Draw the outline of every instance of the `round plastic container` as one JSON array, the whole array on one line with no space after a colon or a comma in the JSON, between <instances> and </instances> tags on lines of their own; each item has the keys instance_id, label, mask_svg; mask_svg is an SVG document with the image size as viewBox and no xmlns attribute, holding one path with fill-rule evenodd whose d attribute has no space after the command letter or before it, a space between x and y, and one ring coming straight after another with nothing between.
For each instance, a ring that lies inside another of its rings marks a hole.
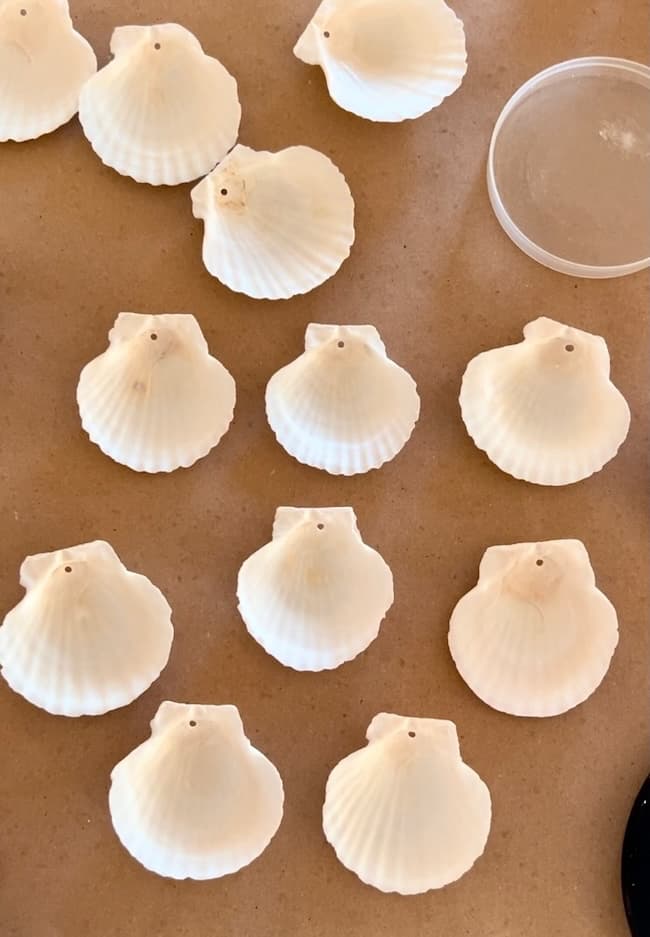
<instances>
[{"instance_id":1,"label":"round plastic container","mask_svg":"<svg viewBox=\"0 0 650 937\"><path fill-rule=\"evenodd\" d=\"M489 151L487 177L490 200L497 217L507 234L527 255L550 268L574 276L596 278L623 276L650 266L650 68L628 60L604 57L573 59L548 68L527 81L506 104L494 128Z\"/></svg>"}]
</instances>

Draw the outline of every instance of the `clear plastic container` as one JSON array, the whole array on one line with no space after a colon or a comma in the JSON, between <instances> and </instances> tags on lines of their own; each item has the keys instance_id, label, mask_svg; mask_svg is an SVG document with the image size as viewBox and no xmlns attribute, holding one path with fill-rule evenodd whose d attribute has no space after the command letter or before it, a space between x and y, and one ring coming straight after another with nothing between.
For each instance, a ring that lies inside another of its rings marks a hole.
<instances>
[{"instance_id":1,"label":"clear plastic container","mask_svg":"<svg viewBox=\"0 0 650 937\"><path fill-rule=\"evenodd\" d=\"M527 81L506 104L494 128L489 151L487 175L489 195L495 213L506 233L527 255L550 268L574 276L597 278L622 276L650 266L650 67L618 58L594 57L570 60L548 68Z\"/></svg>"}]
</instances>

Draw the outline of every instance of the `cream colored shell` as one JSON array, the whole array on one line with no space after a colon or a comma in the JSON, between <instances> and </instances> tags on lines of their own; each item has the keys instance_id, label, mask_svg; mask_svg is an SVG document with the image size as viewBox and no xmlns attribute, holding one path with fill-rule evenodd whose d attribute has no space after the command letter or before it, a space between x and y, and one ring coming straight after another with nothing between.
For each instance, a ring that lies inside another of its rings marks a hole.
<instances>
[{"instance_id":1,"label":"cream colored shell","mask_svg":"<svg viewBox=\"0 0 650 937\"><path fill-rule=\"evenodd\" d=\"M30 140L50 132L68 122L77 112L81 87L97 70L97 61L91 46L73 27L67 0L0 0L0 142Z\"/></svg>"},{"instance_id":2,"label":"cream colored shell","mask_svg":"<svg viewBox=\"0 0 650 937\"><path fill-rule=\"evenodd\" d=\"M407 372L388 358L378 332L373 326L343 326L310 324L306 329L305 351L300 357L274 374L266 388L266 410L269 423L281 445L300 462L335 474L350 475L366 472L395 457L409 440L419 416L420 402L415 382Z\"/></svg>"},{"instance_id":3,"label":"cream colored shell","mask_svg":"<svg viewBox=\"0 0 650 937\"><path fill-rule=\"evenodd\" d=\"M210 174L193 188L191 193L194 217L204 220L203 262L210 273L231 289L257 299L283 299L310 291L335 274L349 254L354 238L354 202L345 178L327 156L309 147L295 146L273 153L253 150L239 144Z\"/></svg>"},{"instance_id":4,"label":"cream colored shell","mask_svg":"<svg viewBox=\"0 0 650 937\"><path fill-rule=\"evenodd\" d=\"M524 328L524 342L485 352L472 359L464 374L460 396L462 416L470 436L498 467L517 478L541 485L565 485L579 481L598 471L615 456L629 429L630 413L626 401L610 380L610 359L605 341L601 337L540 317Z\"/></svg>"},{"instance_id":5,"label":"cream colored shell","mask_svg":"<svg viewBox=\"0 0 650 937\"><path fill-rule=\"evenodd\" d=\"M617 615L609 600L597 589L588 554L583 544L576 539L489 547L481 561L478 584L459 601L451 617L449 640L451 654L463 679L482 700L494 708L518 716L553 716L571 709L589 697L604 679L618 641Z\"/></svg>"},{"instance_id":6,"label":"cream colored shell","mask_svg":"<svg viewBox=\"0 0 650 937\"><path fill-rule=\"evenodd\" d=\"M456 728L453 722L380 713L372 720L367 733L368 745L343 759L332 771L327 782L323 816L324 833L342 863L364 882L382 891L415 894L443 887L464 875L484 851L491 824L491 801L488 788L475 771L462 761Z\"/></svg>"},{"instance_id":7,"label":"cream colored shell","mask_svg":"<svg viewBox=\"0 0 650 937\"><path fill-rule=\"evenodd\" d=\"M0 661L2 676L13 689L34 704L54 714L70 716L95 715L127 705L144 692L158 676L167 663L173 638L170 607L162 594L146 577L127 570L111 546L102 540L28 557L21 566L19 579L27 594L6 616L0 631Z\"/></svg>"},{"instance_id":8,"label":"cream colored shell","mask_svg":"<svg viewBox=\"0 0 650 937\"><path fill-rule=\"evenodd\" d=\"M294 49L294 55L308 64L322 66L330 95L339 106L359 116L376 121L394 122L418 117L437 106L460 86L467 67L464 27L461 21L443 0L323 0Z\"/></svg>"},{"instance_id":9,"label":"cream colored shell","mask_svg":"<svg viewBox=\"0 0 650 937\"><path fill-rule=\"evenodd\" d=\"M217 445L232 421L236 396L235 381L221 363L211 356L197 320L190 314L145 315L125 312L119 314L109 335L109 348L83 368L77 390L77 399L83 428L106 455L136 471L167 472L191 465Z\"/></svg>"},{"instance_id":10,"label":"cream colored shell","mask_svg":"<svg viewBox=\"0 0 650 937\"><path fill-rule=\"evenodd\" d=\"M122 844L137 861L156 874L177 879L211 879L232 873L253 861L263 852L278 829L283 814L283 785L276 767L247 739L237 707L230 705L179 704L167 701L161 704L151 724L151 736L116 765L112 772L109 804L113 827Z\"/></svg>"},{"instance_id":11,"label":"cream colored shell","mask_svg":"<svg viewBox=\"0 0 650 937\"><path fill-rule=\"evenodd\" d=\"M364 544L358 530L355 515L351 507L319 508L278 507L276 514L272 540L247 559L239 571L237 592L240 613L251 635L277 660L293 669L317 671L334 668L358 655L376 638L382 620L393 601L393 579L390 569L378 553Z\"/></svg>"},{"instance_id":12,"label":"cream colored shell","mask_svg":"<svg viewBox=\"0 0 650 937\"><path fill-rule=\"evenodd\" d=\"M114 30L111 41L112 60L84 86L80 101L79 116L86 136L104 164L138 181L155 185L174 185L192 180L208 173L236 142L241 115L236 81L218 60L205 54L197 38L187 29L177 24L161 24L150 26L122 26Z\"/></svg>"}]
</instances>

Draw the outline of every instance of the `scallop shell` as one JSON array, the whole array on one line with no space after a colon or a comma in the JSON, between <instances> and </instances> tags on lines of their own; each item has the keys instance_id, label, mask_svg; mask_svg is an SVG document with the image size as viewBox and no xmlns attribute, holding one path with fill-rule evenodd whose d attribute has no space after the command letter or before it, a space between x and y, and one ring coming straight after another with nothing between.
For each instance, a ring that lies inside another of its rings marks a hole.
<instances>
[{"instance_id":1,"label":"scallop shell","mask_svg":"<svg viewBox=\"0 0 650 937\"><path fill-rule=\"evenodd\" d=\"M151 724L151 736L123 759L112 771L109 804L113 827L122 844L135 859L152 872L175 879L211 879L232 873L249 864L265 850L280 825L283 812L283 785L277 769L246 737L239 713L234 705L181 704L167 701L161 704Z\"/></svg>"},{"instance_id":2,"label":"scallop shell","mask_svg":"<svg viewBox=\"0 0 650 937\"><path fill-rule=\"evenodd\" d=\"M610 359L605 339L546 318L539 318L524 327L524 342L484 352L470 362L464 374L460 396L462 416L469 434L475 442L499 468L519 479L542 485L565 485L579 481L598 471L615 456L629 430L630 412L626 401L610 380Z\"/></svg>"},{"instance_id":3,"label":"scallop shell","mask_svg":"<svg viewBox=\"0 0 650 937\"><path fill-rule=\"evenodd\" d=\"M354 326L321 325L312 323L306 328L305 353L272 376L266 388L266 410L269 423L281 445L300 462L339 475L351 475L377 468L397 455L409 439L419 416L420 402L415 383L409 374L387 357L385 348L376 329L370 325Z\"/></svg>"},{"instance_id":4,"label":"scallop shell","mask_svg":"<svg viewBox=\"0 0 650 937\"><path fill-rule=\"evenodd\" d=\"M235 382L220 362L211 356L197 320L190 314L146 315L124 312L119 314L109 335L109 348L83 368L77 390L77 399L83 428L106 455L136 471L167 472L191 465L217 445L232 421L236 397Z\"/></svg>"},{"instance_id":5,"label":"scallop shell","mask_svg":"<svg viewBox=\"0 0 650 937\"><path fill-rule=\"evenodd\" d=\"M0 0L0 142L30 140L50 132L68 122L77 112L81 86L97 71L97 61L91 46L73 27L67 0Z\"/></svg>"},{"instance_id":6,"label":"scallop shell","mask_svg":"<svg viewBox=\"0 0 650 937\"><path fill-rule=\"evenodd\" d=\"M241 115L236 81L218 60L205 54L199 42L191 32L176 23L150 26L122 26L113 31L110 48L115 58L84 86L80 101L79 116L85 135L104 164L133 179L153 185L176 185L205 175L236 143Z\"/></svg>"},{"instance_id":7,"label":"scallop shell","mask_svg":"<svg viewBox=\"0 0 650 937\"><path fill-rule=\"evenodd\" d=\"M237 593L240 613L250 633L266 651L282 663L297 670L317 671L334 668L360 654L377 636L381 622L393 602L393 578L389 567L377 552L364 544L358 530L355 515L351 507L319 508L278 507L276 514L272 540L245 561L239 572Z\"/></svg>"},{"instance_id":8,"label":"scallop shell","mask_svg":"<svg viewBox=\"0 0 650 937\"><path fill-rule=\"evenodd\" d=\"M367 733L368 745L343 759L333 770L328 778L323 814L323 826L326 838L333 847L340 862L366 883L382 891L415 894L443 887L464 875L484 851L491 824L491 802L488 788L475 771L462 761L455 723L442 720L408 717L382 713L372 719Z\"/></svg>"},{"instance_id":9,"label":"scallop shell","mask_svg":"<svg viewBox=\"0 0 650 937\"><path fill-rule=\"evenodd\" d=\"M586 549L578 539L488 547L481 561L478 584L457 603L451 618L449 637L450 651L460 674L476 695L493 708L517 716L547 717L563 713L584 701L595 691L605 677L618 641L617 615L609 600L596 588L594 575Z\"/></svg>"},{"instance_id":10,"label":"scallop shell","mask_svg":"<svg viewBox=\"0 0 650 937\"><path fill-rule=\"evenodd\" d=\"M437 106L460 86L467 68L465 36L462 22L443 0L323 0L294 49L294 54L307 64L321 66L325 75L330 96L341 108L373 121L396 122L419 117Z\"/></svg>"},{"instance_id":11,"label":"scallop shell","mask_svg":"<svg viewBox=\"0 0 650 937\"><path fill-rule=\"evenodd\" d=\"M238 144L213 172L191 190L194 217L204 220L203 261L209 273L231 289L257 299L283 299L310 291L334 275L349 254L354 238L354 203L344 176L324 154L305 146L294 146L275 153L254 150Z\"/></svg>"},{"instance_id":12,"label":"scallop shell","mask_svg":"<svg viewBox=\"0 0 650 937\"><path fill-rule=\"evenodd\" d=\"M6 616L0 631L0 663L3 677L14 691L52 714L69 716L96 715L127 705L139 696L156 680L167 663L173 638L170 607L162 594L146 577L127 570L111 546L102 540L28 557L21 566L19 579L27 594Z\"/></svg>"}]
</instances>

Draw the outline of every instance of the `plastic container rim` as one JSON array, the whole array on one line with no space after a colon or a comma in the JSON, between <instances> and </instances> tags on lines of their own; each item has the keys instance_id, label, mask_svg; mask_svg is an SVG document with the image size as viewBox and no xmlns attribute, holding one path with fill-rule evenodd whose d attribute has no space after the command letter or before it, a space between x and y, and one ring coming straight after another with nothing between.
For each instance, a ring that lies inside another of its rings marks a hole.
<instances>
[{"instance_id":1,"label":"plastic container rim","mask_svg":"<svg viewBox=\"0 0 650 937\"><path fill-rule=\"evenodd\" d=\"M518 104L548 78L573 70L608 67L628 74L632 73L641 78L650 92L650 67L624 58L601 56L590 56L563 61L547 68L533 76L517 89L504 106L496 122L490 141L487 165L487 184L490 201L496 217L504 230L515 244L527 255L550 269L573 276L585 278L614 278L634 273L650 266L650 256L624 264L601 266L578 263L560 257L546 250L529 238L512 219L505 206L498 189L494 168L494 154L499 135L504 124Z\"/></svg>"}]
</instances>

